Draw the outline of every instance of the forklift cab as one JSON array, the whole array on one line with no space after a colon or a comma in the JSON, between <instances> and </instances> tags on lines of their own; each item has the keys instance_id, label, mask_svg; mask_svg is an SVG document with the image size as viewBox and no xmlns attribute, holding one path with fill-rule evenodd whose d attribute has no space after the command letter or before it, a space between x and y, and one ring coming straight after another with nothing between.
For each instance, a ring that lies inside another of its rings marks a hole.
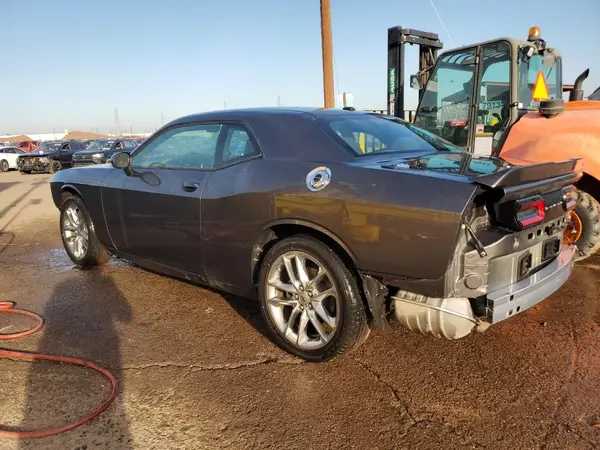
<instances>
[{"instance_id":1,"label":"forklift cab","mask_svg":"<svg viewBox=\"0 0 600 450\"><path fill-rule=\"evenodd\" d=\"M437 60L420 97L415 117L415 124L471 152L498 155L509 127L516 122L521 115L529 111L538 109L542 99L562 99L561 57L556 50L548 48L540 36L539 28L532 27L527 41L504 38L460 48L441 54Z\"/></svg>"},{"instance_id":2,"label":"forklift cab","mask_svg":"<svg viewBox=\"0 0 600 450\"><path fill-rule=\"evenodd\" d=\"M557 51L546 46L538 27L530 28L527 41L508 38L503 38L463 47L446 52L437 57L437 51L444 47L436 34L398 27L388 28L388 113L406 120L404 104L404 45L419 45L419 73L410 77L410 86L419 90L419 101L414 118L415 125L439 136L468 151L483 154L498 154L510 127L526 112L538 109L542 99L562 99L562 60Z\"/></svg>"}]
</instances>

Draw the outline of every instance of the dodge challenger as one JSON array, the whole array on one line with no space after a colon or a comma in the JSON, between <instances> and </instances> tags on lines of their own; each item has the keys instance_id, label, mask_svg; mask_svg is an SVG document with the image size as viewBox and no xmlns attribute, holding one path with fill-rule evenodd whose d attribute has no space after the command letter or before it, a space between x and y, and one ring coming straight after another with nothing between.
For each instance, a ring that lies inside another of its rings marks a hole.
<instances>
[{"instance_id":1,"label":"dodge challenger","mask_svg":"<svg viewBox=\"0 0 600 450\"><path fill-rule=\"evenodd\" d=\"M125 258L145 268L257 300L273 341L285 350L309 361L325 361L346 353L363 342L372 327L387 329L394 324L441 338L457 339L517 315L548 297L567 281L572 271L574 248L562 241L572 202L573 183L583 175L581 159L517 167L498 157L476 157L431 134L400 120L355 111L301 108L261 108L211 112L182 117L164 126L134 151L116 153L109 162L55 173L50 183L54 203L60 210L60 230L65 250L75 265L88 266L103 264L113 255Z\"/></svg>"}]
</instances>

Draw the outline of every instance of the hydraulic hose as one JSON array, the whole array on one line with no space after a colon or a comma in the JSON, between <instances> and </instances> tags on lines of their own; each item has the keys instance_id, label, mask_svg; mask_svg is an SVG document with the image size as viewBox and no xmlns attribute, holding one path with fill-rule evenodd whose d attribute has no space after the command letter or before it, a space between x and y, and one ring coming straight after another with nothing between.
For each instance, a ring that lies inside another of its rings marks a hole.
<instances>
[{"instance_id":1,"label":"hydraulic hose","mask_svg":"<svg viewBox=\"0 0 600 450\"><path fill-rule=\"evenodd\" d=\"M52 428L29 431L11 431L0 429L0 437L16 439L22 439L46 437L64 432L75 428L91 420L106 410L115 399L118 391L118 383L114 375L107 370L91 362L76 358L63 356L58 356L36 353L32 353L0 348L0 358L18 359L48 361L70 364L87 368L97 371L107 378L111 384L111 393L101 406L86 416L70 423ZM15 308L15 303L4 301L0 303L0 313L8 313L17 314L31 318L37 321L37 325L31 329L11 334L0 334L0 340L11 340L20 338L34 334L44 326L44 319L39 315L33 312L21 309Z\"/></svg>"}]
</instances>

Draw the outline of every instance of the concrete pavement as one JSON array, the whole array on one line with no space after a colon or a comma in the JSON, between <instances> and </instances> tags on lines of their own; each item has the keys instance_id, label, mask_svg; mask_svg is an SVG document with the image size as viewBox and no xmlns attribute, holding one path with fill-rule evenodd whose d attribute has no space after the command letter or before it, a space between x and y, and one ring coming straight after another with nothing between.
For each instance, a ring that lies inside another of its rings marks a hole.
<instances>
[{"instance_id":1,"label":"concrete pavement","mask_svg":"<svg viewBox=\"0 0 600 450\"><path fill-rule=\"evenodd\" d=\"M38 335L1 346L85 358L110 368L119 379L121 391L117 400L102 416L81 427L58 436L30 441L0 440L0 449L212 449L317 448L422 449L457 448L530 449L599 449L600 443L600 380L600 258L595 257L578 264L569 283L542 304L486 331L451 343L397 329L387 335L373 332L365 344L346 358L323 364L307 364L278 349L268 338L256 303L155 274L115 258L103 268L87 271L75 269L63 250L58 229L58 212L51 201L47 176L0 172L0 300L11 300L46 317L46 327ZM103 378L83 369L42 362L31 363L0 360L0 423L5 428L32 429L60 424L86 413L100 403L110 388ZM0 314L0 331L9 332L26 323L12 324Z\"/></svg>"}]
</instances>

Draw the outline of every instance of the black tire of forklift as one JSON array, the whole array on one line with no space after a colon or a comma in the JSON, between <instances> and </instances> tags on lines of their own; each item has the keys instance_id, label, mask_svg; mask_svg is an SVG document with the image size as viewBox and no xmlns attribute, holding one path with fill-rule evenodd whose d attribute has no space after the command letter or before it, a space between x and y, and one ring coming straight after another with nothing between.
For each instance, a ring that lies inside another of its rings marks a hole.
<instances>
[{"instance_id":1,"label":"black tire of forklift","mask_svg":"<svg viewBox=\"0 0 600 450\"><path fill-rule=\"evenodd\" d=\"M61 162L57 160L53 160L50 164L49 171L50 174L53 174L61 170L62 168Z\"/></svg>"},{"instance_id":2,"label":"black tire of forklift","mask_svg":"<svg viewBox=\"0 0 600 450\"><path fill-rule=\"evenodd\" d=\"M581 234L575 243L577 247L575 257L575 261L580 261L587 258L595 253L600 247L600 203L593 197L589 194L580 190L576 190L573 195L573 199L577 202L574 211L579 217L581 221Z\"/></svg>"}]
</instances>

